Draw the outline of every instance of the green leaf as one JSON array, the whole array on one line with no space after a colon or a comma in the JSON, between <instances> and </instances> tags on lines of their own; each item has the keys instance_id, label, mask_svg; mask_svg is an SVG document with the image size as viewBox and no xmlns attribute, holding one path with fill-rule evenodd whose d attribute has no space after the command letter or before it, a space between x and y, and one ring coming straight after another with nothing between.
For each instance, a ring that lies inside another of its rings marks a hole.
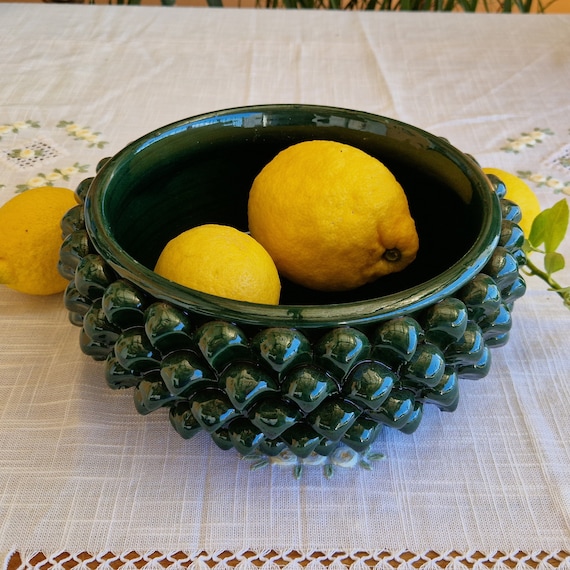
<instances>
[{"instance_id":1,"label":"green leaf","mask_svg":"<svg viewBox=\"0 0 570 570\"><path fill-rule=\"evenodd\" d=\"M569 209L566 199L562 199L551 208L550 209L550 219L551 227L549 232L545 241L545 248L547 252L554 252L563 240L567 231L569 220Z\"/></svg>"},{"instance_id":2,"label":"green leaf","mask_svg":"<svg viewBox=\"0 0 570 570\"><path fill-rule=\"evenodd\" d=\"M544 266L547 273L549 275L558 271L562 270L565 266L565 260L562 254L555 252L550 252L545 254L544 261Z\"/></svg>"},{"instance_id":3,"label":"green leaf","mask_svg":"<svg viewBox=\"0 0 570 570\"><path fill-rule=\"evenodd\" d=\"M533 247L538 247L543 244L547 253L554 252L558 247L564 238L568 227L569 215L568 205L566 200L562 199L553 206L540 212L533 223L529 237L529 241Z\"/></svg>"},{"instance_id":4,"label":"green leaf","mask_svg":"<svg viewBox=\"0 0 570 570\"><path fill-rule=\"evenodd\" d=\"M541 246L544 242L546 233L548 229L548 215L545 215L546 209L537 215L533 222L530 233L528 237L528 241L532 247L536 248Z\"/></svg>"}]
</instances>

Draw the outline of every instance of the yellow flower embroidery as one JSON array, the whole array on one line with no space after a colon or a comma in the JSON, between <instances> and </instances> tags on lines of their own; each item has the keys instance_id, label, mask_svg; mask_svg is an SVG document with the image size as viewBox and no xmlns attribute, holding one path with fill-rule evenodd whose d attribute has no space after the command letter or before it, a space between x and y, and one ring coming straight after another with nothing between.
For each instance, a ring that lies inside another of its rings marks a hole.
<instances>
[{"instance_id":1,"label":"yellow flower embroidery","mask_svg":"<svg viewBox=\"0 0 570 570\"><path fill-rule=\"evenodd\" d=\"M19 152L19 157L24 158L30 158L36 155L36 153L34 150L27 148L23 149Z\"/></svg>"},{"instance_id":2,"label":"yellow flower embroidery","mask_svg":"<svg viewBox=\"0 0 570 570\"><path fill-rule=\"evenodd\" d=\"M554 193L562 193L570 195L570 181L563 181L551 176L546 175L529 171L517 171L517 174L520 178L528 180L532 182L539 187L546 187L554 190Z\"/></svg>"},{"instance_id":3,"label":"yellow flower embroidery","mask_svg":"<svg viewBox=\"0 0 570 570\"><path fill-rule=\"evenodd\" d=\"M61 169L61 172L64 177L68 177L78 172L78 168L74 166L70 166L72 167L66 167Z\"/></svg>"},{"instance_id":4,"label":"yellow flower embroidery","mask_svg":"<svg viewBox=\"0 0 570 570\"><path fill-rule=\"evenodd\" d=\"M26 185L27 183L27 188L32 188L39 187L45 184L45 179L40 176L36 176L27 180Z\"/></svg>"},{"instance_id":5,"label":"yellow flower embroidery","mask_svg":"<svg viewBox=\"0 0 570 570\"><path fill-rule=\"evenodd\" d=\"M518 153L526 148L534 147L538 143L542 143L545 138L554 134L550 129L546 128L540 129L541 128L536 128L527 133L522 133L519 137L514 139L508 138L505 146L501 147L501 150L508 152Z\"/></svg>"},{"instance_id":6,"label":"yellow flower embroidery","mask_svg":"<svg viewBox=\"0 0 570 570\"><path fill-rule=\"evenodd\" d=\"M46 174L47 173L40 173L35 176L28 179L25 184L18 185L16 192L22 192L32 188L42 186L54 186L54 183L61 184L62 181L68 181L72 175L79 173L86 173L90 165L82 165L76 162L74 165L62 168L56 168Z\"/></svg>"},{"instance_id":7,"label":"yellow flower embroidery","mask_svg":"<svg viewBox=\"0 0 570 570\"><path fill-rule=\"evenodd\" d=\"M105 141L100 140L100 132L94 132L88 127L81 127L73 121L65 121L63 120L58 123L57 127L65 130L74 140L83 141L87 143L89 148L95 147L102 148L108 143Z\"/></svg>"},{"instance_id":8,"label":"yellow flower embroidery","mask_svg":"<svg viewBox=\"0 0 570 570\"><path fill-rule=\"evenodd\" d=\"M2 139L2 135L5 135L11 132L16 133L23 129L28 128L39 128L40 126L39 122L31 120L25 121L17 121L13 123L0 125L0 140Z\"/></svg>"}]
</instances>

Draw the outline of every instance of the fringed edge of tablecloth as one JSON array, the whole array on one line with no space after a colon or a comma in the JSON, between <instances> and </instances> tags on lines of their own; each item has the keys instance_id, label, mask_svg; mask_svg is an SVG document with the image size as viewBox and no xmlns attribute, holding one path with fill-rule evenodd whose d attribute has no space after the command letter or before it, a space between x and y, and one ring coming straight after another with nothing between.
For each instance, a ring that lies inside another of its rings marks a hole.
<instances>
[{"instance_id":1,"label":"fringed edge of tablecloth","mask_svg":"<svg viewBox=\"0 0 570 570\"><path fill-rule=\"evenodd\" d=\"M245 550L240 552L218 551L209 553L205 551L193 552L180 551L165 553L156 550L140 553L134 550L120 554L109 552L93 554L87 552L73 553L62 551L47 554L43 552L16 548L2 557L4 561L2 570L570 570L570 549L550 552L544 550L529 552L525 551L507 552L495 551L490 553L474 550L463 553L457 551L437 552L432 550L421 553L406 551L393 552L384 550L374 552L360 551L347 552L341 551L313 551L305 554L294 550L283 551L267 550L263 551Z\"/></svg>"}]
</instances>

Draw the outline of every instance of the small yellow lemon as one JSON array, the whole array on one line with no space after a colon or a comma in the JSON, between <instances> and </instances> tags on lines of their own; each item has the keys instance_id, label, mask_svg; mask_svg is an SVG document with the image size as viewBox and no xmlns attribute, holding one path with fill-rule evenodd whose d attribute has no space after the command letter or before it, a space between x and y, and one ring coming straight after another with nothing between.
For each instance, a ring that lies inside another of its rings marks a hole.
<instances>
[{"instance_id":1,"label":"small yellow lemon","mask_svg":"<svg viewBox=\"0 0 570 570\"><path fill-rule=\"evenodd\" d=\"M49 295L63 291L69 282L58 274L59 249L62 243L61 219L66 212L77 204L74 194L70 189L46 186L28 190L15 196L0 208L0 283L21 292L36 295Z\"/></svg>"},{"instance_id":2,"label":"small yellow lemon","mask_svg":"<svg viewBox=\"0 0 570 570\"><path fill-rule=\"evenodd\" d=\"M415 259L419 244L417 233L404 190L385 165L361 150L349 145L327 140L314 140L295 144L280 152L257 176L250 191L248 206L249 227L253 237L262 244L272 257L280 273L289 279L308 288L325 291L349 290L388 274L402 270Z\"/></svg>"},{"instance_id":3,"label":"small yellow lemon","mask_svg":"<svg viewBox=\"0 0 570 570\"><path fill-rule=\"evenodd\" d=\"M522 218L518 224L524 232L525 236L529 236L533 221L540 212L541 208L538 198L527 184L520 178L506 171L494 168L482 168L486 174L492 174L498 177L505 184L506 190L506 198L517 204L521 208Z\"/></svg>"},{"instance_id":4,"label":"small yellow lemon","mask_svg":"<svg viewBox=\"0 0 570 570\"><path fill-rule=\"evenodd\" d=\"M155 272L170 280L199 291L231 299L264 304L278 304L281 286L278 273L272 259L262 246L249 235L232 227L215 224L205 224L186 231L169 241L160 255L155 267Z\"/></svg>"}]
</instances>

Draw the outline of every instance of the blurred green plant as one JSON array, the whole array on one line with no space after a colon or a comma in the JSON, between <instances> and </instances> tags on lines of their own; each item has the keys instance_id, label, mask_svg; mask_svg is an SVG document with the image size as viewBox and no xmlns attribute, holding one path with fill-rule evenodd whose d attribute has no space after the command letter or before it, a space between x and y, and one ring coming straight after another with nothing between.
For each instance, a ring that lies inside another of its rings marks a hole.
<instances>
[{"instance_id":1,"label":"blurred green plant","mask_svg":"<svg viewBox=\"0 0 570 570\"><path fill-rule=\"evenodd\" d=\"M543 13L558 0L254 0L254 6L260 8L313 9L385 11L426 11L449 12L453 11L466 12L509 13L528 13L532 12ZM108 0L109 4L130 5L139 5L145 0ZM224 7L223 0L206 0L208 7ZM163 6L172 6L176 4L176 0L160 0ZM94 4L97 0L88 0L89 4Z\"/></svg>"},{"instance_id":2,"label":"blurred green plant","mask_svg":"<svg viewBox=\"0 0 570 570\"><path fill-rule=\"evenodd\" d=\"M143 0L108 0L108 4L127 5L141 5ZM176 0L161 0L161 5L166 6L173 6L176 4ZM94 4L97 2L94 0L88 0L88 4ZM208 0L208 5L210 1Z\"/></svg>"},{"instance_id":3,"label":"blurred green plant","mask_svg":"<svg viewBox=\"0 0 570 570\"><path fill-rule=\"evenodd\" d=\"M528 238L525 242L526 263L525 274L539 277L548 284L549 288L561 297L566 307L570 308L570 287L565 287L556 282L551 275L565 268L565 257L557 250L565 237L569 222L569 208L566 199L562 199L551 207L540 212L534 221ZM543 269L539 268L531 259L532 254L538 254L542 256Z\"/></svg>"},{"instance_id":4,"label":"blurred green plant","mask_svg":"<svg viewBox=\"0 0 570 570\"><path fill-rule=\"evenodd\" d=\"M511 13L515 12L526 13L534 12L542 13L557 0L255 0L255 7L270 8L315 9L399 11L435 11L484 12ZM206 0L209 6L223 7L223 0Z\"/></svg>"}]
</instances>

